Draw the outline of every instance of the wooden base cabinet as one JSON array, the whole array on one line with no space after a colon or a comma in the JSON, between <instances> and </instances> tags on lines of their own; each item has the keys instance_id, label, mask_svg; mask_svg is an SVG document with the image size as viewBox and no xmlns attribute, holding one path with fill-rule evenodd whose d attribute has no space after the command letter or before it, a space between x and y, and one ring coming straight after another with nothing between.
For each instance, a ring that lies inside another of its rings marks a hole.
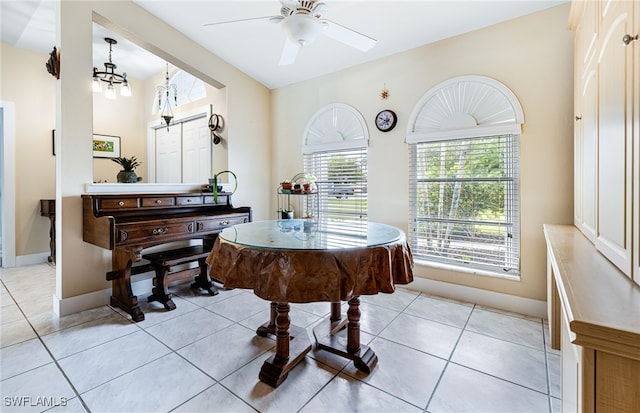
<instances>
[{"instance_id":1,"label":"wooden base cabinet","mask_svg":"<svg viewBox=\"0 0 640 413\"><path fill-rule=\"evenodd\" d=\"M594 245L575 226L545 225L544 229L548 255L548 282L550 294L548 304L551 347L561 350L562 368L562 412L606 412L635 413L640 412L640 287L631 280L595 249Z\"/></svg>"}]
</instances>

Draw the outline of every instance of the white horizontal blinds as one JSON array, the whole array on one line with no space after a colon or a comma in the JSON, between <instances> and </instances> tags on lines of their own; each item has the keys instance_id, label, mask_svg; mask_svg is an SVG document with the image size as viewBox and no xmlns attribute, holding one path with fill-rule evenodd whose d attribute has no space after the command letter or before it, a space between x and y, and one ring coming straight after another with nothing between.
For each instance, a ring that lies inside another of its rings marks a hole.
<instances>
[{"instance_id":1,"label":"white horizontal blinds","mask_svg":"<svg viewBox=\"0 0 640 413\"><path fill-rule=\"evenodd\" d=\"M356 148L352 149L318 152L304 155L304 165L305 173L312 174L316 177L316 183L319 199L319 216L329 231L352 233L362 230L362 223L367 221L368 206L367 193L367 148Z\"/></svg>"},{"instance_id":2,"label":"white horizontal blinds","mask_svg":"<svg viewBox=\"0 0 640 413\"><path fill-rule=\"evenodd\" d=\"M410 180L411 226L409 237L414 255L419 258L484 270L515 275L519 275L519 135L506 134L485 137L422 142L410 144L410 170L413 176Z\"/></svg>"}]
</instances>

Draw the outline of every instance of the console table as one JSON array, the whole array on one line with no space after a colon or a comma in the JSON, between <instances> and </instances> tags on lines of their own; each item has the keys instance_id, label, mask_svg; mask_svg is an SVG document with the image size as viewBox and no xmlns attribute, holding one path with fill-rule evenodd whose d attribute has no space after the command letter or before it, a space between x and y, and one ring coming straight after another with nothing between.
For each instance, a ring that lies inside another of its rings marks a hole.
<instances>
[{"instance_id":1,"label":"console table","mask_svg":"<svg viewBox=\"0 0 640 413\"><path fill-rule=\"evenodd\" d=\"M567 225L544 225L544 232L547 245L548 301L551 347L561 350L562 364L562 412L640 412L640 287L608 261L576 227Z\"/></svg>"},{"instance_id":2,"label":"console table","mask_svg":"<svg viewBox=\"0 0 640 413\"><path fill-rule=\"evenodd\" d=\"M130 276L140 272L153 271L153 267L131 267L134 262L141 261L142 249L174 241L193 239L202 239L204 247L211 248L219 231L239 223L250 222L252 217L251 208L247 207L234 208L231 203L231 193L219 193L216 201L211 193L191 192L168 194L145 193L109 194L90 194L82 195L83 207L83 241L112 251L112 271L107 273L107 280L112 281L112 295L109 303L129 313L134 321L144 321L144 315L140 309L137 297L132 293Z\"/></svg>"},{"instance_id":3,"label":"console table","mask_svg":"<svg viewBox=\"0 0 640 413\"><path fill-rule=\"evenodd\" d=\"M237 225L221 232L207 260L212 265L209 275L224 282L225 287L252 289L257 296L271 302L271 313L269 321L257 329L257 335L275 334L276 338L276 353L264 362L258 379L276 388L285 380L289 372L311 348L311 343L305 330L290 324L288 303L331 302L331 315L314 329L317 347L353 360L356 368L368 373L376 366L377 357L372 349L360 343L360 326L359 296L394 292L396 284L409 284L413 279L413 260L404 233L395 227L377 223L363 223L360 229L342 230L339 225L332 226L322 221L315 223L302 219L263 221ZM348 301L347 320L341 320L340 301ZM337 338L336 333L347 326L347 343Z\"/></svg>"}]
</instances>

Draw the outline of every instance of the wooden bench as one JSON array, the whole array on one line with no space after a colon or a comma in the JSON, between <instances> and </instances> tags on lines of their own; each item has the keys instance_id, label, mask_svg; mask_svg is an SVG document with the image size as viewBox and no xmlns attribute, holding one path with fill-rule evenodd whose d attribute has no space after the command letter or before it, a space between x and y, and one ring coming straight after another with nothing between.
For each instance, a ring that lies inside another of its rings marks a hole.
<instances>
[{"instance_id":1,"label":"wooden bench","mask_svg":"<svg viewBox=\"0 0 640 413\"><path fill-rule=\"evenodd\" d=\"M219 292L208 276L207 269L206 259L211 251L200 245L142 255L142 258L150 261L150 265L154 268L156 275L153 281L152 295L148 297L148 302L157 301L162 303L167 310L170 311L176 308L175 304L172 300L172 294L169 293L168 288L169 283L177 280L181 280L195 275L195 281L191 284L191 288L200 288L206 290L211 295L217 295ZM172 272L174 266L188 263L198 261L199 266L195 268L191 268Z\"/></svg>"}]
</instances>

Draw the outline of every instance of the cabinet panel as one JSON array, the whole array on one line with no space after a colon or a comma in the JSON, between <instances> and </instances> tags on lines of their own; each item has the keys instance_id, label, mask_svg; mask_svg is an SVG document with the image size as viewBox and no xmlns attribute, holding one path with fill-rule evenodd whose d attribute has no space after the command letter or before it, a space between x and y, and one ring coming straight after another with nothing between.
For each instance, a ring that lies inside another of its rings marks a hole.
<instances>
[{"instance_id":1,"label":"cabinet panel","mask_svg":"<svg viewBox=\"0 0 640 413\"><path fill-rule=\"evenodd\" d=\"M631 117L632 74L629 69L630 63L630 49L623 46L621 38L631 30L631 18L632 2L610 2L603 5L598 66L598 130L598 162L597 247L617 266L629 276L631 271L631 202L632 154L630 121Z\"/></svg>"}]
</instances>

